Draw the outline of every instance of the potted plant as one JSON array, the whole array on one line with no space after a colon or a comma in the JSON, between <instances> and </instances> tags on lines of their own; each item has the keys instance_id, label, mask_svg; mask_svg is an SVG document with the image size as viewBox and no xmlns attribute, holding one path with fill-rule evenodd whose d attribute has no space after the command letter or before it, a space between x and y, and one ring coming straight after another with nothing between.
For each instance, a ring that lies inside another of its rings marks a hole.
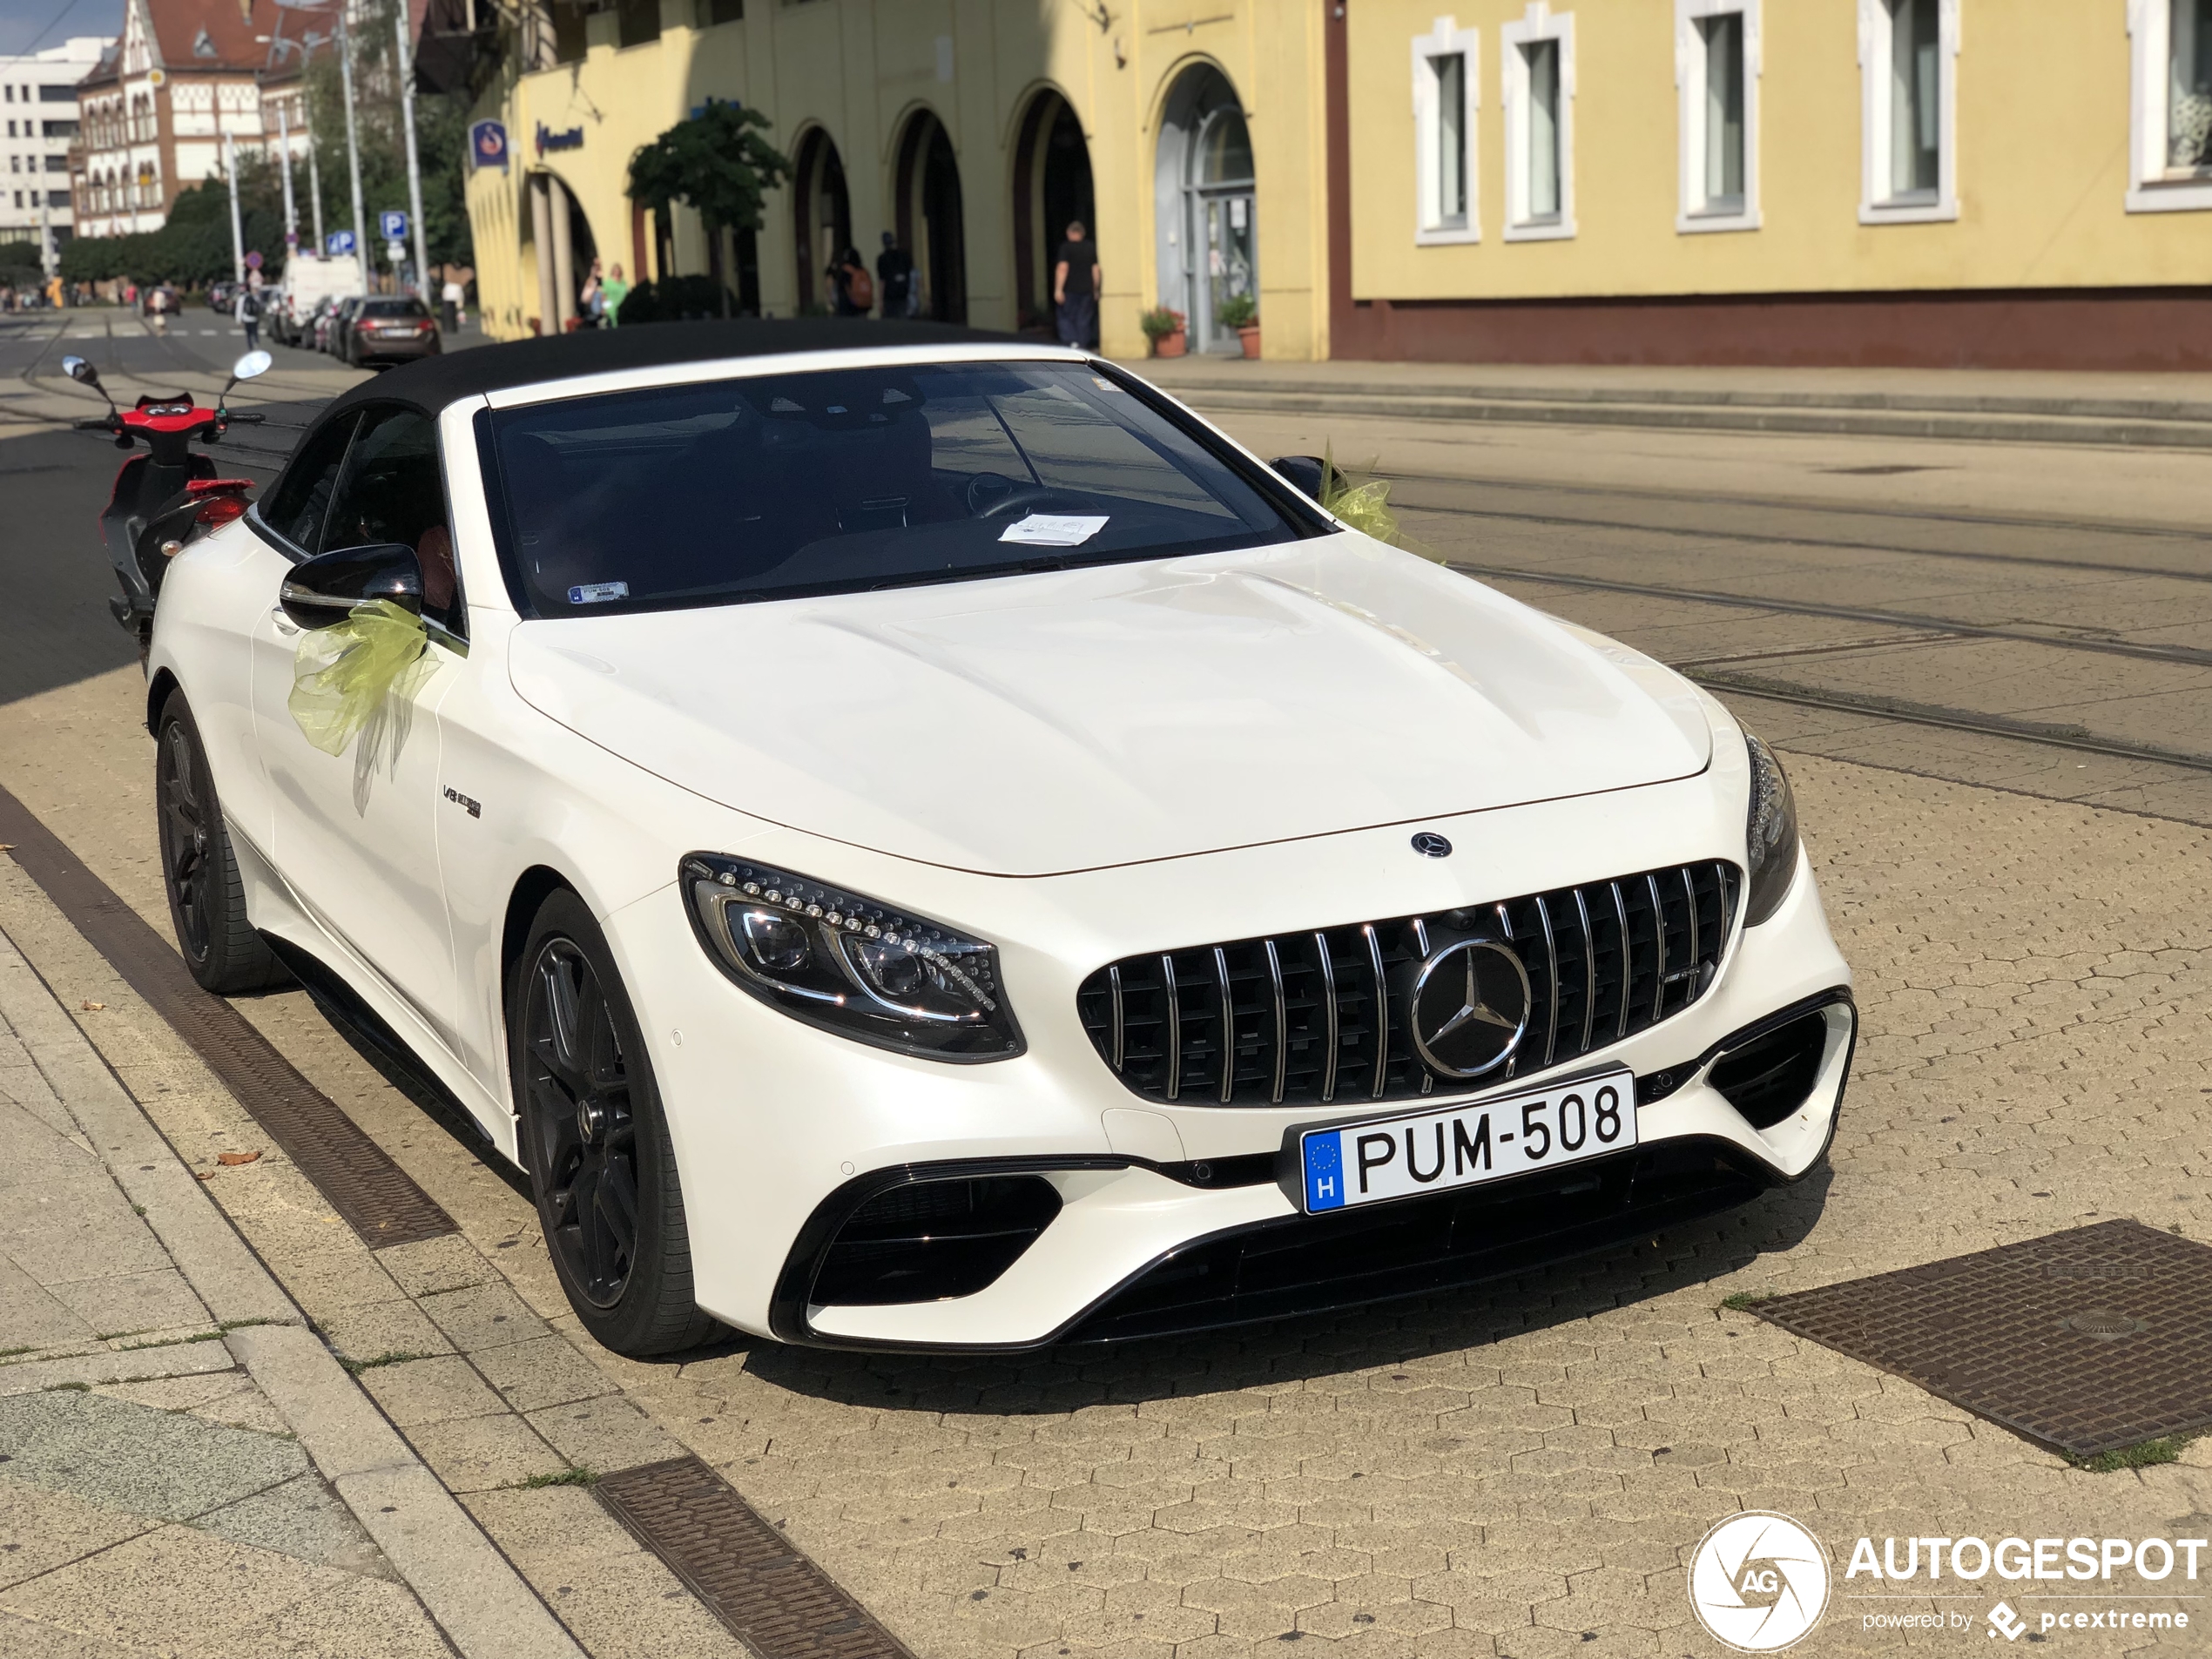
<instances>
[{"instance_id":1,"label":"potted plant","mask_svg":"<svg viewBox=\"0 0 2212 1659\"><path fill-rule=\"evenodd\" d=\"M1149 341L1153 356L1161 358L1179 357L1185 354L1187 347L1186 321L1184 314L1164 307L1158 307L1144 312L1140 318L1140 327Z\"/></svg>"},{"instance_id":2,"label":"potted plant","mask_svg":"<svg viewBox=\"0 0 2212 1659\"><path fill-rule=\"evenodd\" d=\"M1223 327L1235 330L1239 335L1244 358L1258 360L1261 355L1260 334L1256 298L1248 292L1231 295L1222 303L1217 313L1217 320Z\"/></svg>"}]
</instances>

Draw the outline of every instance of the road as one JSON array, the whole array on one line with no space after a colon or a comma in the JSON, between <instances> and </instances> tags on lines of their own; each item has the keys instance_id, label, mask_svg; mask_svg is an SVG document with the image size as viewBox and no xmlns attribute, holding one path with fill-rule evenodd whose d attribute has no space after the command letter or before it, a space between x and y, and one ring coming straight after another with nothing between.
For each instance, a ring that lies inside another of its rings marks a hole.
<instances>
[{"instance_id":1,"label":"road","mask_svg":"<svg viewBox=\"0 0 2212 1659\"><path fill-rule=\"evenodd\" d=\"M1109 1353L925 1359L814 1352L740 1339L650 1366L597 1352L564 1310L526 1199L293 991L240 1001L239 1010L461 1224L458 1236L373 1252L335 1221L282 1157L218 1169L197 1117L171 1130L235 1223L408 1438L593 1654L735 1654L728 1636L583 1489L598 1474L688 1453L705 1461L924 1659L1217 1659L1310 1639L1361 1659L1707 1655L1682 1594L1684 1552L1723 1514L1764 1507L1806 1519L1844 1559L1857 1534L2169 1536L2212 1515L2212 1459L2094 1475L1913 1387L1723 1304L1926 1262L2120 1214L2211 1242L2202 961L2212 937L2212 544L2191 523L2212 459L1891 442L1250 418L1230 422L1258 451L1386 457L1407 529L1433 553L1542 607L1607 630L1706 680L1784 752L1833 926L1858 973L1863 1039L1830 1175L1636 1247L1464 1295ZM20 601L0 611L0 779L139 914L165 932L135 673L105 612L91 524L112 459L88 440L33 432L0 439L0 471L38 504L0 526L0 570ZM192 1063L81 944L0 883L0 919L62 997L158 1117ZM1850 1610L1832 1616L1806 1652L1893 1651Z\"/></svg>"}]
</instances>

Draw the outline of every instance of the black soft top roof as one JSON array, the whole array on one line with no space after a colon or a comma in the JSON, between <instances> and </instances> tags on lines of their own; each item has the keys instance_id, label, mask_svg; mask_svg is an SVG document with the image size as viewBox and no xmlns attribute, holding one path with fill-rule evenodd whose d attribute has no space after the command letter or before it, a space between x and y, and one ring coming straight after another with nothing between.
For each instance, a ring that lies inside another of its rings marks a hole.
<instances>
[{"instance_id":1,"label":"black soft top roof","mask_svg":"<svg viewBox=\"0 0 2212 1659\"><path fill-rule=\"evenodd\" d=\"M326 416L368 402L409 404L434 415L456 400L562 378L668 365L780 354L894 347L1029 344L1008 334L925 321L811 318L790 320L740 320L638 325L479 347L418 360L351 388L327 406Z\"/></svg>"}]
</instances>

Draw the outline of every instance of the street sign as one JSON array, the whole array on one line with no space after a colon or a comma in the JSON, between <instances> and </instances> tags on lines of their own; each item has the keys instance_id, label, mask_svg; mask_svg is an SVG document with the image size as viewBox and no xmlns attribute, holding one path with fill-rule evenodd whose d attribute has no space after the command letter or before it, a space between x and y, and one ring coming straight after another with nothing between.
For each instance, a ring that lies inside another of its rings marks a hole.
<instances>
[{"instance_id":1,"label":"street sign","mask_svg":"<svg viewBox=\"0 0 2212 1659\"><path fill-rule=\"evenodd\" d=\"M253 251L246 253L244 262L250 270L260 270L265 263L263 255L258 251Z\"/></svg>"},{"instance_id":2,"label":"street sign","mask_svg":"<svg viewBox=\"0 0 2212 1659\"><path fill-rule=\"evenodd\" d=\"M328 254L334 256L347 256L355 253L355 239L353 231L341 229L329 233L326 239L326 248Z\"/></svg>"},{"instance_id":3,"label":"street sign","mask_svg":"<svg viewBox=\"0 0 2212 1659\"><path fill-rule=\"evenodd\" d=\"M388 240L395 242L403 240L408 233L408 221L407 213L403 211L388 210L380 213L379 222L381 233Z\"/></svg>"},{"instance_id":4,"label":"street sign","mask_svg":"<svg viewBox=\"0 0 2212 1659\"><path fill-rule=\"evenodd\" d=\"M479 168L496 166L504 172L508 168L508 139L505 126L496 120L483 120L474 124L470 130L470 152L473 167Z\"/></svg>"}]
</instances>

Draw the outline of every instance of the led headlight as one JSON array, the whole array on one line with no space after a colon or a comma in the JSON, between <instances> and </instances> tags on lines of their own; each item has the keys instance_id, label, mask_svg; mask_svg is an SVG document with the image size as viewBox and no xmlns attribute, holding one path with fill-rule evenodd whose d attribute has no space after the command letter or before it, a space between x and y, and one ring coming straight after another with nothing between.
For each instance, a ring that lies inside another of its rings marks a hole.
<instances>
[{"instance_id":1,"label":"led headlight","mask_svg":"<svg viewBox=\"0 0 2212 1659\"><path fill-rule=\"evenodd\" d=\"M1798 860L1799 838L1793 792L1780 764L1767 745L1747 732L1745 736L1751 775L1747 833L1746 926L1756 926L1771 917L1791 887Z\"/></svg>"},{"instance_id":2,"label":"led headlight","mask_svg":"<svg viewBox=\"0 0 2212 1659\"><path fill-rule=\"evenodd\" d=\"M1024 1042L1000 983L995 948L985 941L792 873L720 855L694 853L682 860L678 877L697 934L717 965L740 988L799 1020L862 1042L916 1055L954 1062L984 1062L1022 1054Z\"/></svg>"}]
</instances>

